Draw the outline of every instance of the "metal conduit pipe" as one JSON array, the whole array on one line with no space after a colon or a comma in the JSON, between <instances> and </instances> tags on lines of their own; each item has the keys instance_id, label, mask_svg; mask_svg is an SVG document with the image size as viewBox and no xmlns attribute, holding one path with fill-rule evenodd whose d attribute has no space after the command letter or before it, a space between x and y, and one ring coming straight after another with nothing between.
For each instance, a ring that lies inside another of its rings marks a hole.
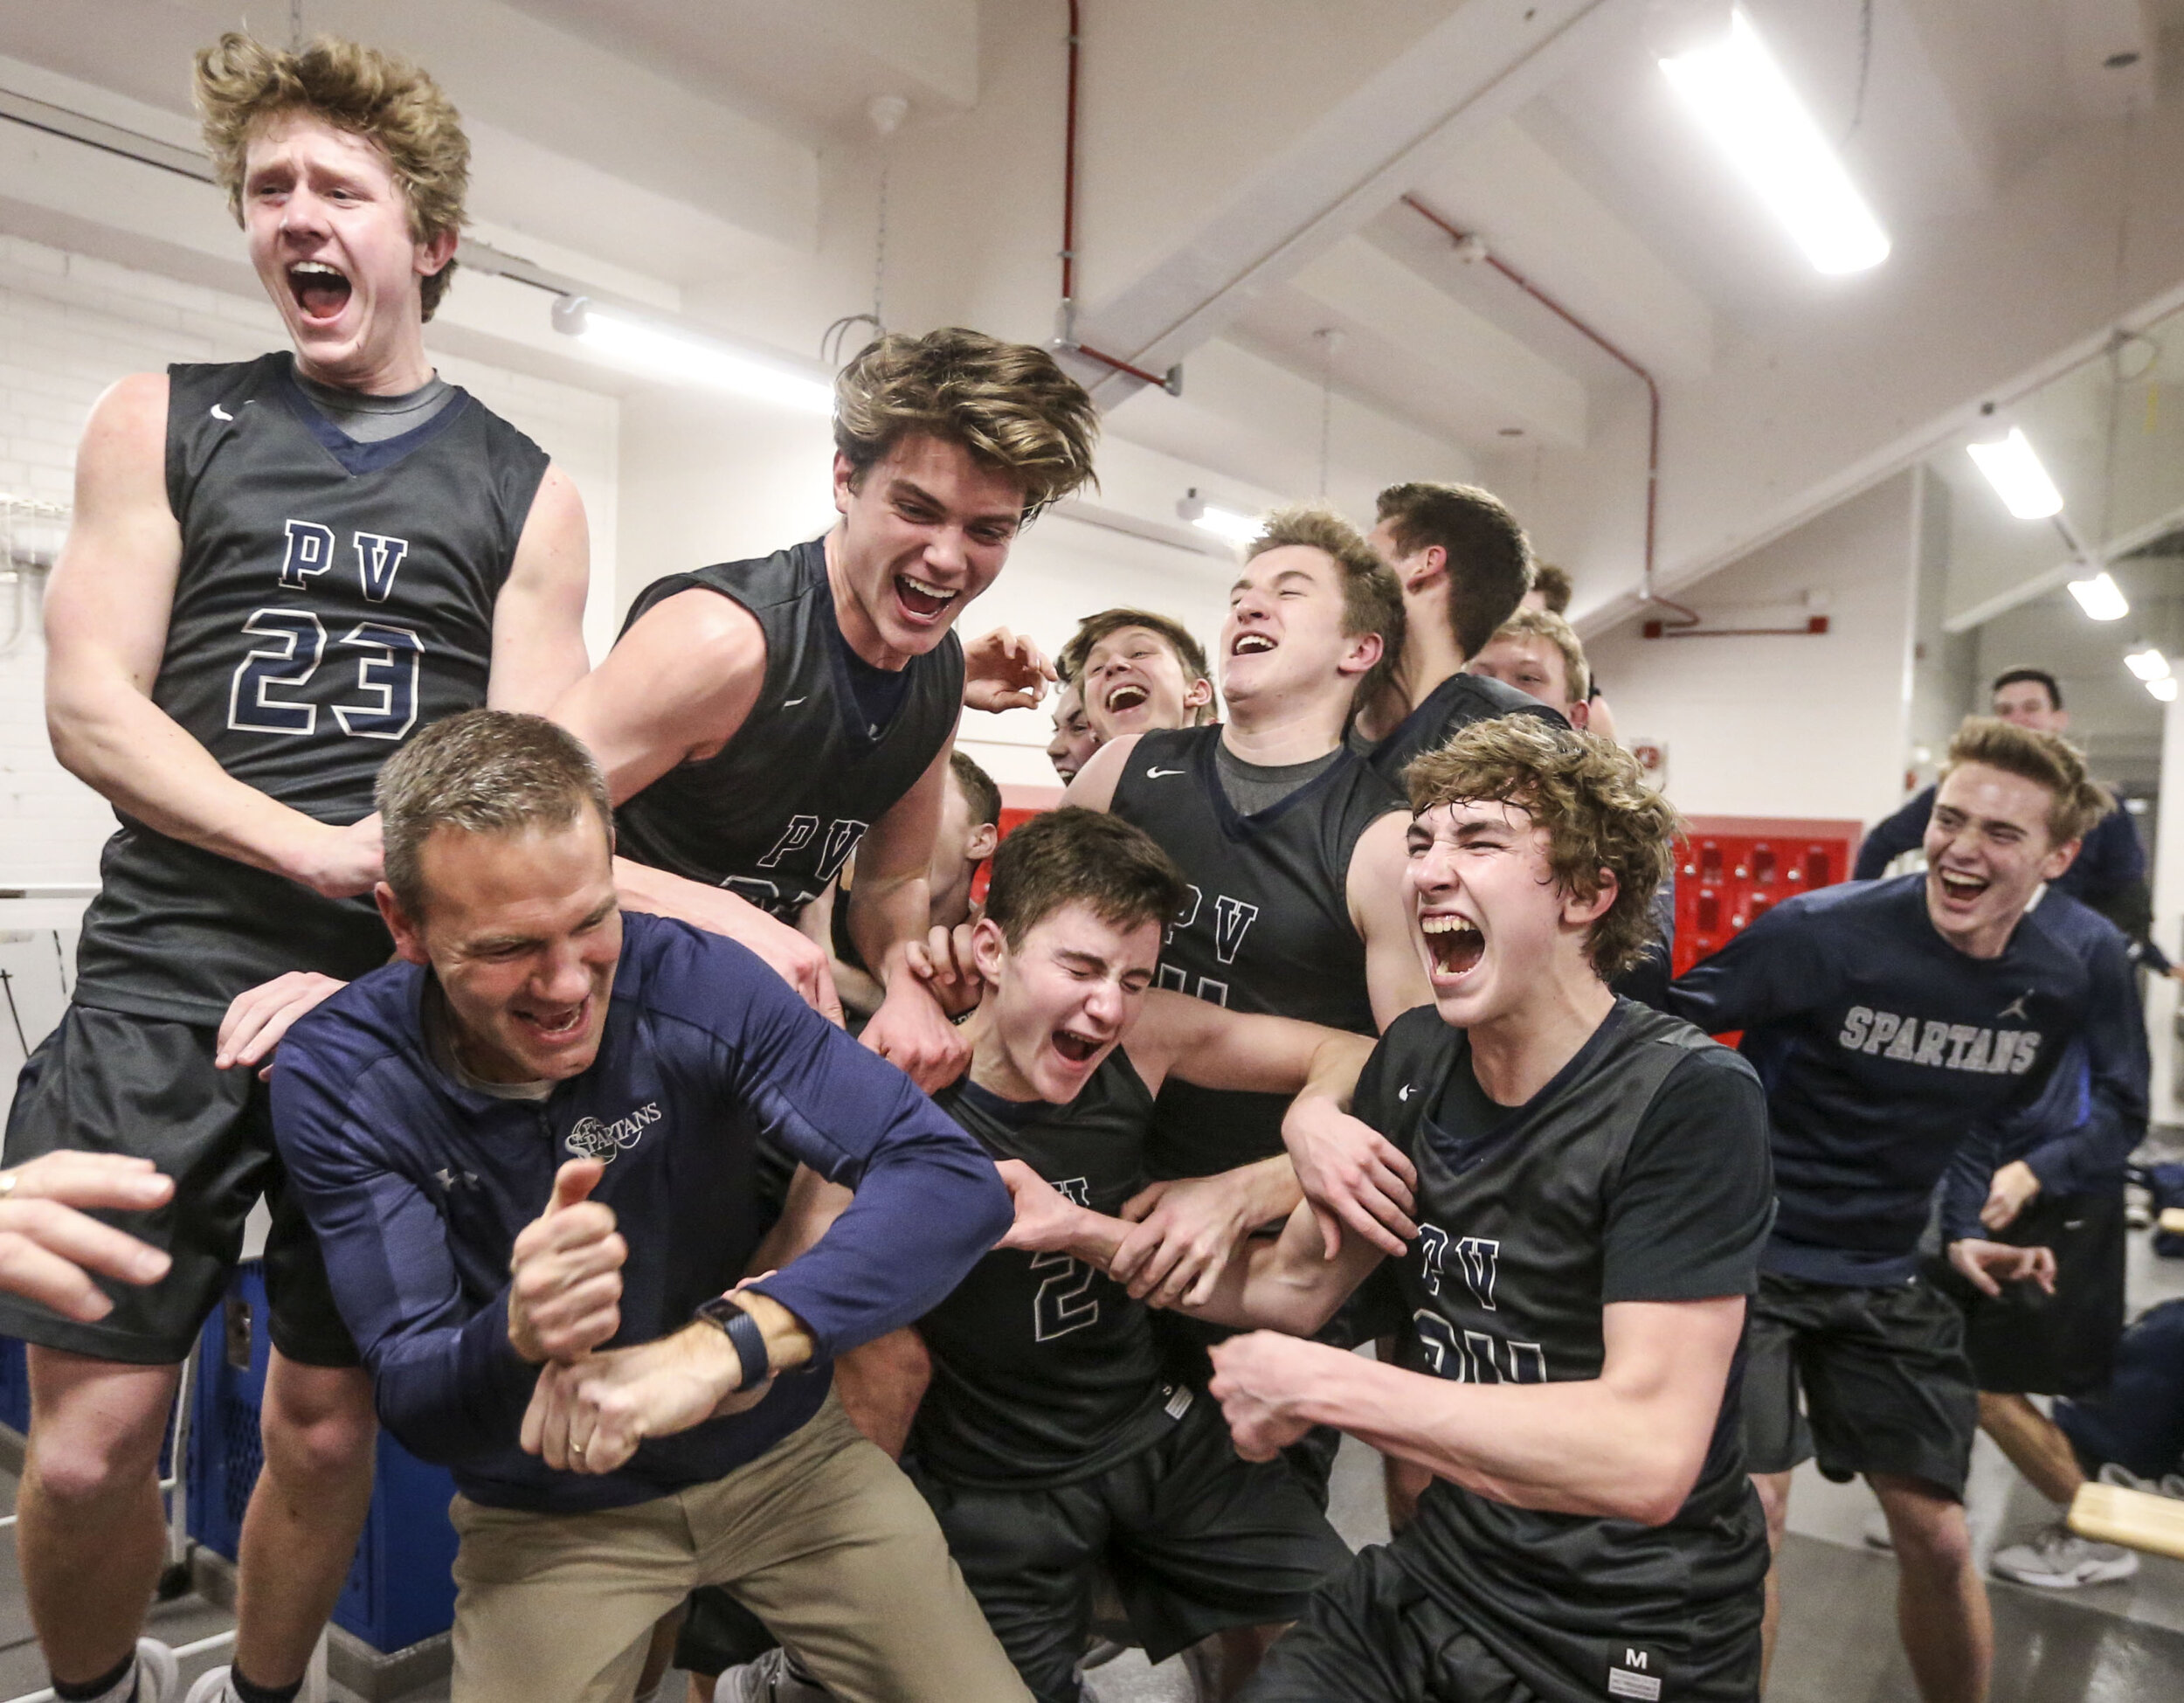
<instances>
[{"instance_id":1,"label":"metal conduit pipe","mask_svg":"<svg viewBox=\"0 0 2184 1703\"><path fill-rule=\"evenodd\" d=\"M1476 254L1507 280L1552 312L1638 377L1645 384L1648 398L1648 433L1644 537L1639 600L1674 612L1674 627L1695 627L1702 619L1687 606L1660 595L1655 589L1656 519L1662 403L1659 385L1647 368L1517 268L1492 252L1476 233L1463 231L1415 195L1405 193L1400 201L1437 227L1460 246Z\"/></svg>"},{"instance_id":2,"label":"metal conduit pipe","mask_svg":"<svg viewBox=\"0 0 2184 1703\"><path fill-rule=\"evenodd\" d=\"M1060 321L1054 344L1178 397L1182 391L1182 367L1178 363L1161 375L1079 342L1075 332L1075 214L1080 73L1081 0L1068 0L1068 14L1065 117L1065 170L1063 198Z\"/></svg>"}]
</instances>

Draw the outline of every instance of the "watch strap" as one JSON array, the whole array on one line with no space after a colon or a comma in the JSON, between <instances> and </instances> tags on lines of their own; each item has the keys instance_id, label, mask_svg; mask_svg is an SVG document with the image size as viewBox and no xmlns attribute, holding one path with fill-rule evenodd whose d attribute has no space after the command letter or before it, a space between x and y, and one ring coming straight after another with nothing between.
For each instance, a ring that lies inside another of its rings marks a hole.
<instances>
[{"instance_id":1,"label":"watch strap","mask_svg":"<svg viewBox=\"0 0 2184 1703\"><path fill-rule=\"evenodd\" d=\"M771 1373L770 1359L762 1327L755 1318L726 1295L702 1304L696 1314L718 1326L726 1334L737 1356L741 1373L736 1392L747 1391L764 1382Z\"/></svg>"}]
</instances>

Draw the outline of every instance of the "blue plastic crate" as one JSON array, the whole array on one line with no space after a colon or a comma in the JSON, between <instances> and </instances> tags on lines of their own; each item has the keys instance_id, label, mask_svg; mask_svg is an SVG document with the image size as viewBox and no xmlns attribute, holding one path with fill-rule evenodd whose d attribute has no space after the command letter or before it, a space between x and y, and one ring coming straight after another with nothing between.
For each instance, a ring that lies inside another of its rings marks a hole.
<instances>
[{"instance_id":1,"label":"blue plastic crate","mask_svg":"<svg viewBox=\"0 0 2184 1703\"><path fill-rule=\"evenodd\" d=\"M455 1590L451 1571L458 1540L446 1514L454 1484L446 1469L421 1463L384 1432L378 1442L374 1495L355 1561L334 1612L335 1622L382 1651L396 1651L451 1628ZM263 1274L257 1261L239 1267L226 1298L206 1322L204 1336L203 1374L193 1395L189 1470L189 1528L195 1540L232 1561L238 1552L240 1527L263 1459L259 1425L270 1352Z\"/></svg>"},{"instance_id":2,"label":"blue plastic crate","mask_svg":"<svg viewBox=\"0 0 2184 1703\"><path fill-rule=\"evenodd\" d=\"M0 1423L13 1429L17 1434L28 1435L30 1412L30 1395L24 1344L19 1339L0 1338Z\"/></svg>"}]
</instances>

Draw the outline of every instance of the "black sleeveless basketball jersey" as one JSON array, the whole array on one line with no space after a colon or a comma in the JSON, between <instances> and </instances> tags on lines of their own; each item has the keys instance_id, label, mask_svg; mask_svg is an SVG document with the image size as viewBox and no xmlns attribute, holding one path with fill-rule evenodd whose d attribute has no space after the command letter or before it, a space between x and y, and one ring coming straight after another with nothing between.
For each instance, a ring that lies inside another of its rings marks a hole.
<instances>
[{"instance_id":1,"label":"black sleeveless basketball jersey","mask_svg":"<svg viewBox=\"0 0 2184 1703\"><path fill-rule=\"evenodd\" d=\"M1139 739L1112 795L1112 813L1145 830L1178 864L1190 885L1184 908L1165 931L1158 984L1242 1012L1274 1014L1365 1035L1377 1033L1366 981L1365 947L1349 913L1345 886L1352 852L1366 827L1397 806L1388 789L1364 762L1345 751L1330 768L1270 808L1248 817L1236 812L1222 790L1214 762L1222 729L1217 725L1149 733ZM1289 1101L1282 1096L1220 1092L1171 1079L1160 1094L1149 1163L1156 1179L1212 1174L1281 1153L1280 1125Z\"/></svg>"},{"instance_id":2,"label":"black sleeveless basketball jersey","mask_svg":"<svg viewBox=\"0 0 2184 1703\"><path fill-rule=\"evenodd\" d=\"M1561 712L1502 682L1459 671L1436 687L1392 732L1374 746L1367 760L1387 783L1402 792L1404 771L1416 756L1446 744L1455 733L1475 723L1511 714L1530 714L1559 727L1568 725Z\"/></svg>"},{"instance_id":3,"label":"black sleeveless basketball jersey","mask_svg":"<svg viewBox=\"0 0 2184 1703\"><path fill-rule=\"evenodd\" d=\"M1772 1211L1764 1092L1745 1061L1683 1022L1622 1000L1575 1057L1525 1106L1494 1109L1471 1082L1468 1037L1422 1007L1393 1023L1361 1077L1354 1108L1417 1165L1416 1237L1394 1275L1413 1339L1406 1363L1455 1381L1519 1383L1592 1380L1603 1365L1602 1309L1615 1300L1691 1300L1751 1292ZM1738 1418L1739 1367L1732 1373L1707 1460L1683 1509L1665 1526L1518 1509L1436 1479L1398 1547L1501 1658L1545 1697L1717 1694L1690 1663L1725 1658L1757 1625L1768 1554L1759 1506L1744 1473ZM1453 1135L1434 1115L1456 1071L1492 1122ZM1607 1675L1630 1654L1660 1690L1619 1690Z\"/></svg>"},{"instance_id":4,"label":"black sleeveless basketball jersey","mask_svg":"<svg viewBox=\"0 0 2184 1703\"><path fill-rule=\"evenodd\" d=\"M920 1322L934 1360L933 1381L916 1416L911 1445L923 1468L950 1482L985 1487L1051 1486L1093 1477L1148 1446L1173 1423L1164 1409L1176 1393L1163 1383L1147 1308L1096 1268L1061 1254L999 1249L985 1255L950 1296ZM1100 1066L1071 1104L1011 1105L961 1081L936 1096L936 1103L999 1158L1020 1159L1077 1202L1112 1216L1144 1184L1144 1142L1152 1117L1152 1097L1119 1047Z\"/></svg>"},{"instance_id":5,"label":"black sleeveless basketball jersey","mask_svg":"<svg viewBox=\"0 0 2184 1703\"><path fill-rule=\"evenodd\" d=\"M758 620L766 645L766 678L749 719L717 753L671 769L620 807L617 815L621 853L686 878L722 886L790 923L832 881L870 825L909 791L950 739L960 712L964 670L961 642L951 630L930 653L911 658L902 707L874 734L858 710L847 647L840 632L820 540L757 559L717 565L657 580L633 604L624 628L667 598L701 586L733 599Z\"/></svg>"},{"instance_id":6,"label":"black sleeveless basketball jersey","mask_svg":"<svg viewBox=\"0 0 2184 1703\"><path fill-rule=\"evenodd\" d=\"M165 473L168 500L181 528L182 556L154 701L237 779L320 820L342 826L370 814L377 771L400 743L434 720L485 703L494 606L549 458L521 433L461 391L420 427L381 443L357 445L315 412L294 382L292 355L281 350L245 363L170 366ZM101 854L101 890L85 917L76 997L87 1004L200 1023L218 1021L233 994L291 968L353 978L385 961L392 947L370 897L327 901L297 883L174 840L118 811L121 827Z\"/></svg>"}]
</instances>

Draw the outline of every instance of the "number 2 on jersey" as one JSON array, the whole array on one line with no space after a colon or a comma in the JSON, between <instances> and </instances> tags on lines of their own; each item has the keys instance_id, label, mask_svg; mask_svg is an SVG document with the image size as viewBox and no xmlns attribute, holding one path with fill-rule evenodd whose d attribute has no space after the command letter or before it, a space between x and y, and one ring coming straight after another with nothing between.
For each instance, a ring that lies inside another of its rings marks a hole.
<instances>
[{"instance_id":1,"label":"number 2 on jersey","mask_svg":"<svg viewBox=\"0 0 2184 1703\"><path fill-rule=\"evenodd\" d=\"M326 631L316 614L308 610L260 608L243 622L243 633L273 642L250 649L232 678L228 724L233 730L307 737L316 730L318 705L283 695L306 686L321 665L327 647ZM419 667L424 647L417 633L409 628L370 620L356 623L338 643L363 653L356 661L356 688L365 701L331 706L343 732L352 737L398 740L410 730L417 717Z\"/></svg>"},{"instance_id":2,"label":"number 2 on jersey","mask_svg":"<svg viewBox=\"0 0 2184 1703\"><path fill-rule=\"evenodd\" d=\"M1033 1272L1051 1271L1053 1275L1043 1277L1034 1298L1034 1340L1048 1341L1096 1323L1099 1312L1099 1299L1086 1296L1099 1274L1095 1268L1058 1250L1039 1254L1028 1263ZM1089 1180L1078 1177L1054 1184L1059 1193L1080 1206L1089 1206Z\"/></svg>"}]
</instances>

